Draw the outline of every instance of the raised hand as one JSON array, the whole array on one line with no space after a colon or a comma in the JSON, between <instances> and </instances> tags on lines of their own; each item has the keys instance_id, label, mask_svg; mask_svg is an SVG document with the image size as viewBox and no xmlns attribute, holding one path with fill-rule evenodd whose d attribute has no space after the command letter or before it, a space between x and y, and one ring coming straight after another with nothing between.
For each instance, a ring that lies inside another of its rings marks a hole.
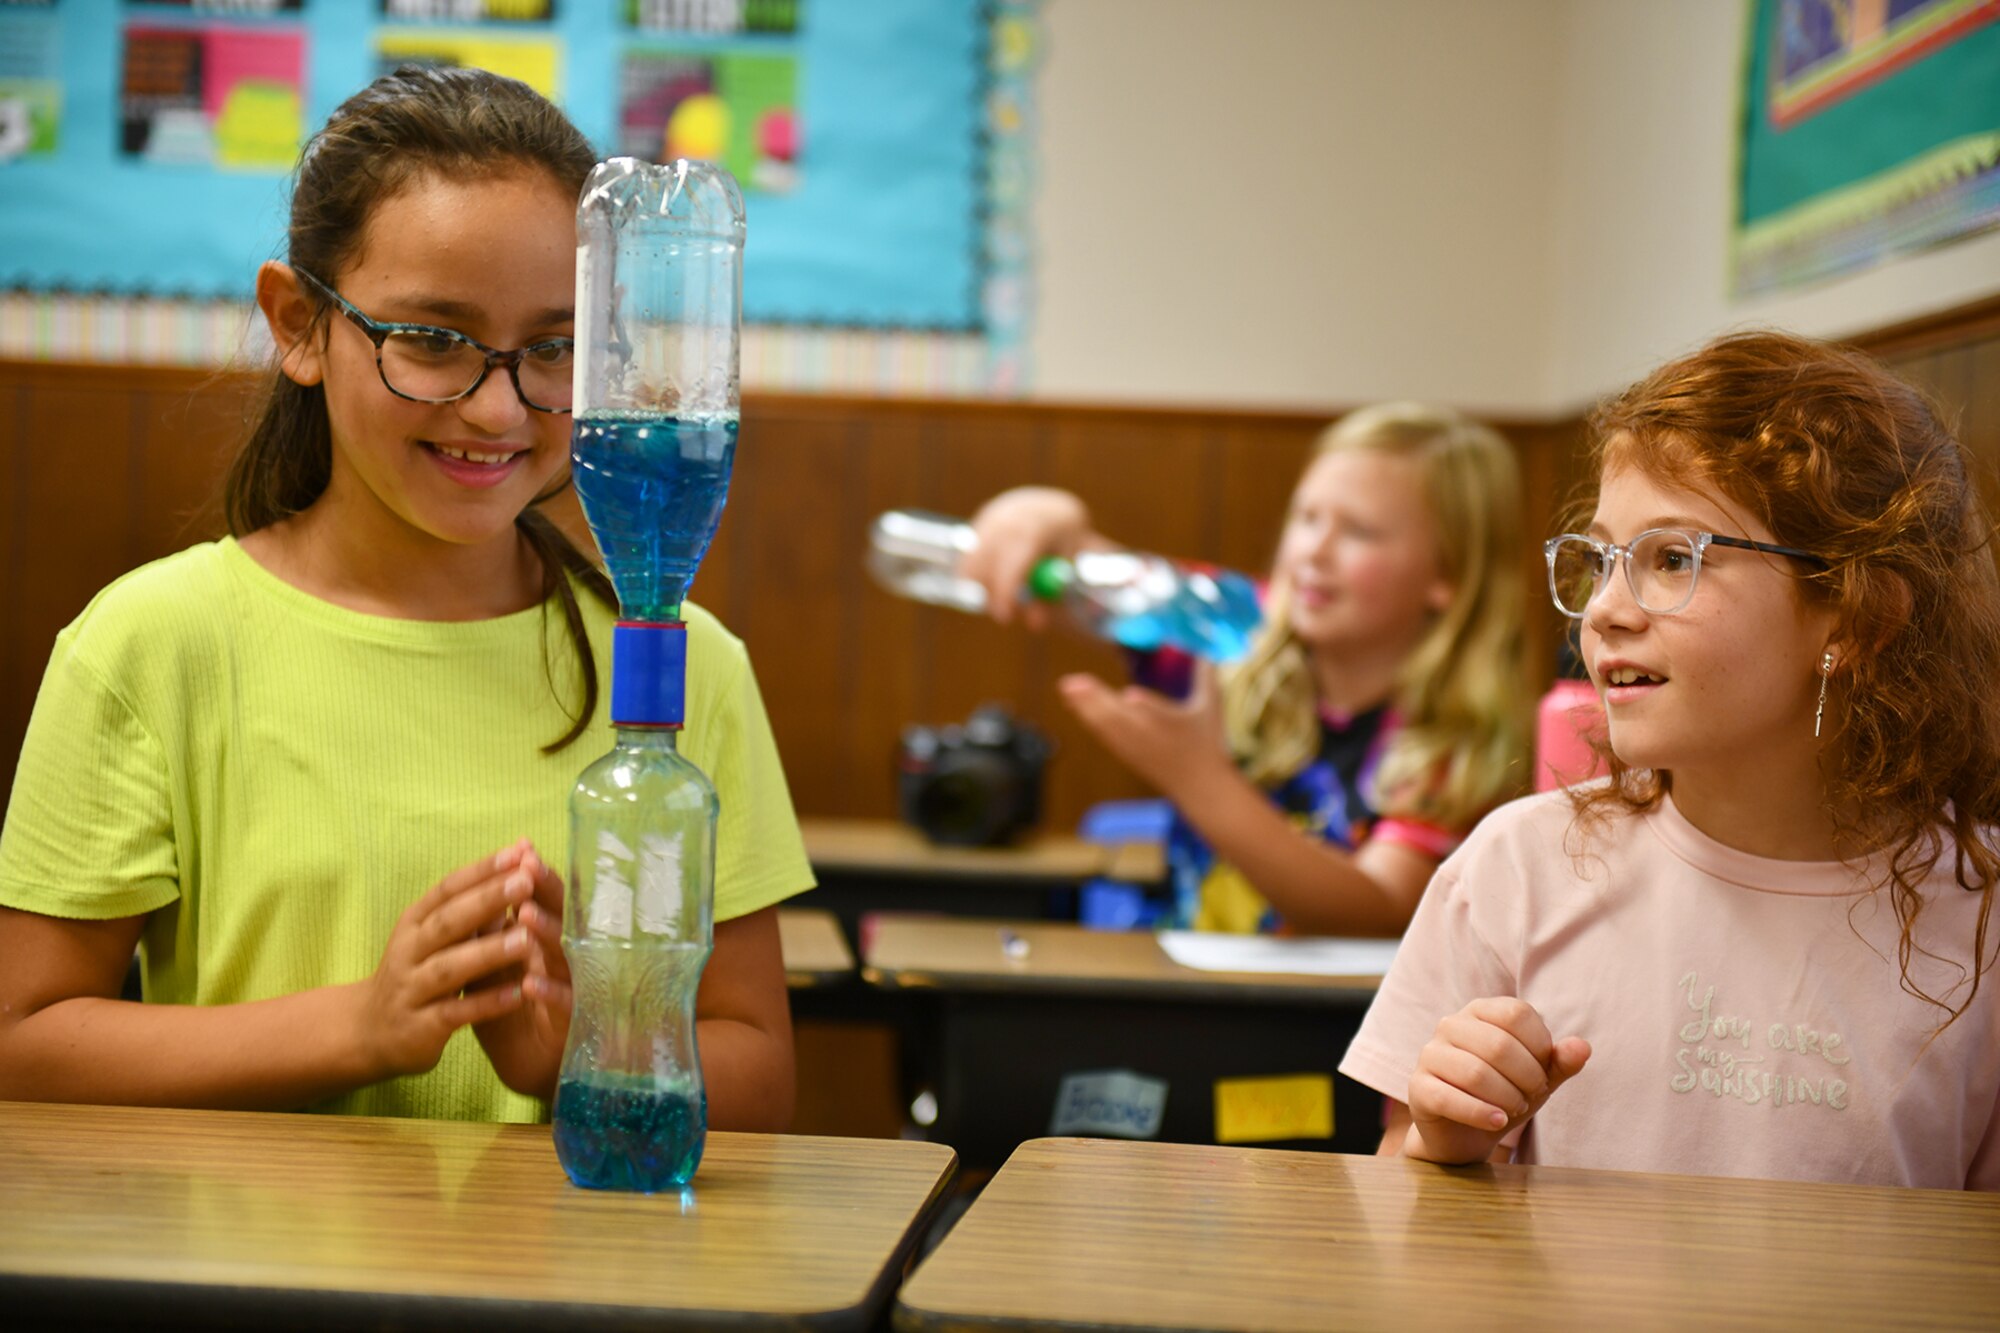
<instances>
[{"instance_id":1,"label":"raised hand","mask_svg":"<svg viewBox=\"0 0 2000 1333\"><path fill-rule=\"evenodd\" d=\"M1452 1165L1487 1160L1506 1134L1535 1115L1559 1086L1583 1069L1592 1052L1588 1042L1574 1035L1555 1041L1541 1015L1525 1001L1511 997L1480 998L1440 1021L1431 1040L1422 1049L1408 1089L1411 1124L1403 1151L1408 1156Z\"/></svg>"},{"instance_id":2,"label":"raised hand","mask_svg":"<svg viewBox=\"0 0 2000 1333\"><path fill-rule=\"evenodd\" d=\"M515 860L510 880L526 885L527 895L514 910L512 919L491 923L491 930L526 929L531 947L515 967L483 983L484 988L518 986L523 1000L517 1008L474 1026L479 1040L502 1082L515 1091L546 1098L553 1096L567 1034L572 1000L569 969L562 948L563 884L559 875L545 865L530 844L524 841L500 855Z\"/></svg>"},{"instance_id":3,"label":"raised hand","mask_svg":"<svg viewBox=\"0 0 2000 1333\"><path fill-rule=\"evenodd\" d=\"M482 985L491 977L517 967L529 956L533 939L527 926L492 927L532 894L532 886L516 874L520 849L511 848L452 872L405 910L395 925L375 974L355 987L358 1044L377 1079L426 1072L435 1066L449 1037L461 1026L494 1020L521 1007L523 997L518 984Z\"/></svg>"},{"instance_id":4,"label":"raised hand","mask_svg":"<svg viewBox=\"0 0 2000 1333\"><path fill-rule=\"evenodd\" d=\"M959 574L986 587L988 613L999 623L1008 623L1018 609L1029 626L1040 630L1046 623L1047 610L1040 602L1021 602L1021 592L1035 563L1050 555L1072 557L1091 537L1090 517L1083 503L1074 494L1055 488L1030 486L1006 490L983 505L971 521L978 544L961 562Z\"/></svg>"},{"instance_id":5,"label":"raised hand","mask_svg":"<svg viewBox=\"0 0 2000 1333\"><path fill-rule=\"evenodd\" d=\"M1190 696L1181 702L1135 685L1115 690L1094 676L1079 673L1063 677L1058 683L1064 701L1101 743L1136 774L1170 798L1178 799L1200 781L1234 771L1227 748L1214 669L1206 663L1198 664Z\"/></svg>"}]
</instances>

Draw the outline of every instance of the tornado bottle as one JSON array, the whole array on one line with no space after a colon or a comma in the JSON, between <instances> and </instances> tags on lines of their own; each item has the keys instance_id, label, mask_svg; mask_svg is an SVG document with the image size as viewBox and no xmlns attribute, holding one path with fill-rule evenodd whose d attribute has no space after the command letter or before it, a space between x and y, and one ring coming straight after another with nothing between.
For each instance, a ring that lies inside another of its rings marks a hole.
<instances>
[{"instance_id":1,"label":"tornado bottle","mask_svg":"<svg viewBox=\"0 0 2000 1333\"><path fill-rule=\"evenodd\" d=\"M586 184L578 209L578 354L572 456L576 487L619 597L621 616L613 641L611 708L617 744L580 776L570 800L571 856L563 938L576 996L553 1115L558 1158L573 1181L587 1187L654 1191L683 1187L696 1172L705 1138L706 1101L695 1029L695 996L711 947L718 798L710 781L676 749L684 714L686 639L679 608L714 533L725 503L737 432L742 206L735 182L717 167L684 161L662 166L617 158L599 165Z\"/></svg>"}]
</instances>

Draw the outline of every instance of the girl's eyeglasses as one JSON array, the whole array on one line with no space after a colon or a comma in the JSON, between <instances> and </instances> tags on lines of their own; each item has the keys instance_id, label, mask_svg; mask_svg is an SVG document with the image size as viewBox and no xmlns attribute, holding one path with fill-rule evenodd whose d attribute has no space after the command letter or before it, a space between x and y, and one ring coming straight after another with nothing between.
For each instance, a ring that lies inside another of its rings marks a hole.
<instances>
[{"instance_id":1,"label":"girl's eyeglasses","mask_svg":"<svg viewBox=\"0 0 2000 1333\"><path fill-rule=\"evenodd\" d=\"M1687 607L1693 595L1705 551L1710 545L1758 551L1799 560L1824 569L1828 561L1799 549L1689 529L1664 528L1645 531L1623 546L1578 534L1563 534L1545 542L1551 596L1557 608L1568 617L1582 619L1589 604L1612 575L1616 563L1623 558L1628 585L1638 605L1649 614L1671 615Z\"/></svg>"},{"instance_id":2,"label":"girl's eyeglasses","mask_svg":"<svg viewBox=\"0 0 2000 1333\"><path fill-rule=\"evenodd\" d=\"M552 339L512 351L495 350L455 330L419 324L381 322L368 317L315 276L296 266L293 271L330 299L375 344L377 370L389 392L408 400L432 404L453 402L476 391L495 366L505 367L522 402L531 409L552 414L570 413L573 395L574 339Z\"/></svg>"}]
</instances>

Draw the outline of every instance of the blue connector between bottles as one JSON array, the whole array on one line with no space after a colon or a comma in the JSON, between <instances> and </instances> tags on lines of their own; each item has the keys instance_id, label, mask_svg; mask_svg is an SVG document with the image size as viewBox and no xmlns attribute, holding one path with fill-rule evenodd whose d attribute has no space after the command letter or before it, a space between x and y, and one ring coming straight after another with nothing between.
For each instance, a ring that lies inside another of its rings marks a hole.
<instances>
[{"instance_id":1,"label":"blue connector between bottles","mask_svg":"<svg viewBox=\"0 0 2000 1333\"><path fill-rule=\"evenodd\" d=\"M611 718L615 725L681 728L684 718L686 659L686 635L684 621L656 622L620 621L614 627L611 684Z\"/></svg>"}]
</instances>

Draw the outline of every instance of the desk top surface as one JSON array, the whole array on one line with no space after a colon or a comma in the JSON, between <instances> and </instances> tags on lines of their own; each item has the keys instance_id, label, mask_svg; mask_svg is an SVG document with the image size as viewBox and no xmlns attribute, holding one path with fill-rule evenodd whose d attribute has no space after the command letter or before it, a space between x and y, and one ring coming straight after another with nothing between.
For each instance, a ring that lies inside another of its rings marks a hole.
<instances>
[{"instance_id":1,"label":"desk top surface","mask_svg":"<svg viewBox=\"0 0 2000 1333\"><path fill-rule=\"evenodd\" d=\"M104 1299L278 1324L327 1320L446 1326L678 1324L737 1327L861 1326L892 1287L908 1245L955 1165L951 1150L931 1143L711 1133L691 1191L657 1196L586 1191L565 1180L546 1126L0 1103L0 1291L47 1300L80 1315Z\"/></svg>"},{"instance_id":2,"label":"desk top surface","mask_svg":"<svg viewBox=\"0 0 2000 1333\"><path fill-rule=\"evenodd\" d=\"M935 846L913 828L897 821L806 818L799 821L809 860L818 871L1034 882L1074 885L1097 875L1141 884L1159 882L1165 875L1164 853L1156 843L1098 844L1063 835L1039 834L1019 844L1000 848Z\"/></svg>"},{"instance_id":3,"label":"desk top surface","mask_svg":"<svg viewBox=\"0 0 2000 1333\"><path fill-rule=\"evenodd\" d=\"M1168 957L1153 934L1143 931L1097 931L1074 924L874 912L864 934L864 980L889 988L1121 994L1174 998L1210 998L1297 1003L1349 1003L1373 995L1380 977L1260 973L1212 972L1185 967Z\"/></svg>"},{"instance_id":4,"label":"desk top surface","mask_svg":"<svg viewBox=\"0 0 2000 1333\"><path fill-rule=\"evenodd\" d=\"M849 976L857 970L855 960L834 914L826 910L807 908L782 908L777 912L783 959L789 985L796 988L827 984Z\"/></svg>"},{"instance_id":5,"label":"desk top surface","mask_svg":"<svg viewBox=\"0 0 2000 1333\"><path fill-rule=\"evenodd\" d=\"M1762 1327L1990 1326L2000 1303L2000 1197L1950 1192L1506 1166L1446 1169L1402 1160L1184 1145L1043 1139L1023 1144L900 1292L896 1326L906 1330L1040 1327L1315 1330L1346 1327L1699 1327L1717 1320Z\"/></svg>"}]
</instances>

